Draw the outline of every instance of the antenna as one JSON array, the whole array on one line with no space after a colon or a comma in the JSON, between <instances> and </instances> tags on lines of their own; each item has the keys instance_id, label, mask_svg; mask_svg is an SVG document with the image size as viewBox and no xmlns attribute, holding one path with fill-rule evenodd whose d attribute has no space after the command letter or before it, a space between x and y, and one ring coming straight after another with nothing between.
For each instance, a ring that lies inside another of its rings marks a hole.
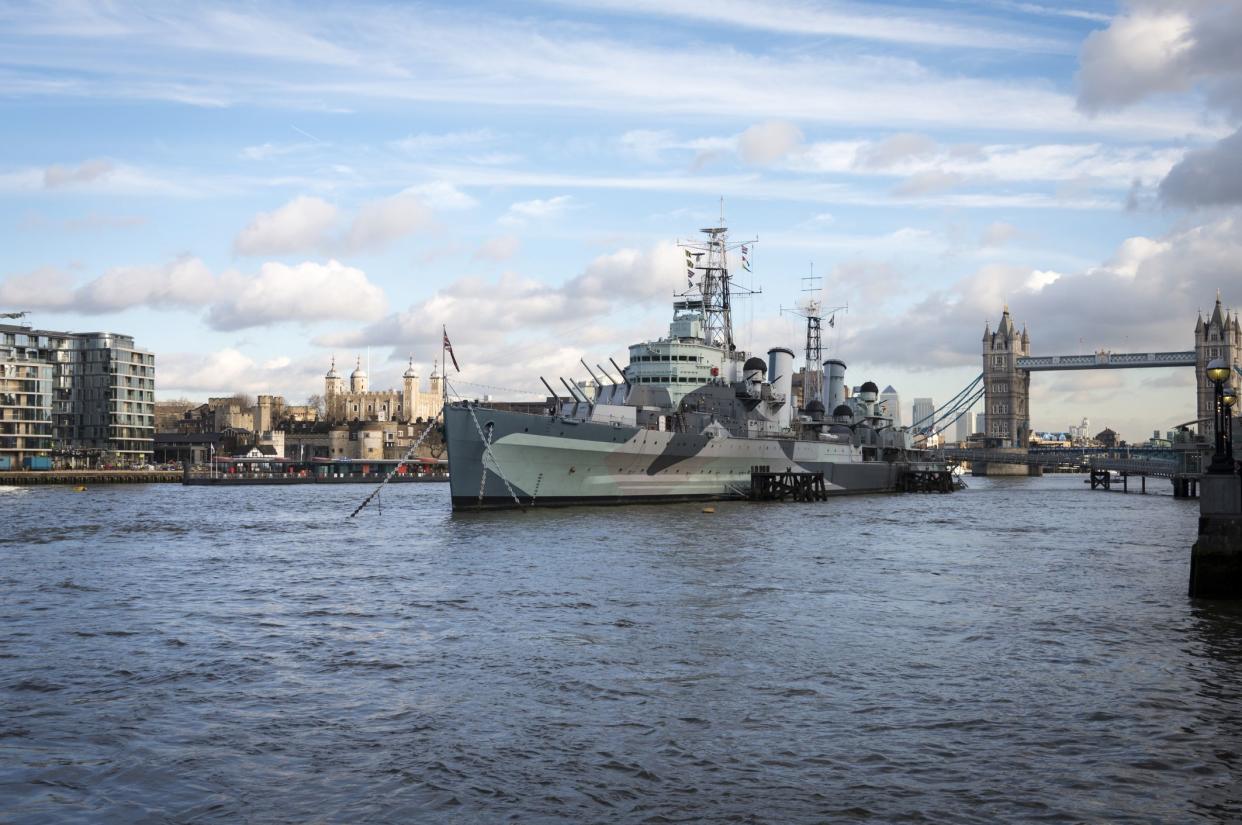
<instances>
[{"instance_id":1,"label":"antenna","mask_svg":"<svg viewBox=\"0 0 1242 825\"><path fill-rule=\"evenodd\" d=\"M803 405L823 396L823 372L822 321L825 316L847 308L846 306L838 307L825 311L820 294L822 290L822 277L814 274L813 262L809 264L808 275L801 277L803 295L792 308L781 308L782 313L787 312L806 319L805 362L803 384Z\"/></svg>"},{"instance_id":2,"label":"antenna","mask_svg":"<svg viewBox=\"0 0 1242 825\"><path fill-rule=\"evenodd\" d=\"M732 299L735 293L745 295L759 294L760 290L751 290L733 283L728 266L728 252L740 248L743 268L749 271L750 246L758 240L730 243L723 213L723 198L721 198L721 216L719 225L699 230L708 237L703 241L678 243L685 251L689 284L686 290L675 295L686 300L674 302L675 309L697 311L702 314L705 342L730 354L736 350L732 321Z\"/></svg>"}]
</instances>

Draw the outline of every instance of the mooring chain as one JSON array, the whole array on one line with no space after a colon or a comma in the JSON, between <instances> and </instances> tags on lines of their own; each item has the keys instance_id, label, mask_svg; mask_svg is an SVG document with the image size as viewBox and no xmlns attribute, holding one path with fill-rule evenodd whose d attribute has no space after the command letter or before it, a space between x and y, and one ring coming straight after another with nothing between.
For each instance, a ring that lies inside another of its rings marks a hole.
<instances>
[{"instance_id":1,"label":"mooring chain","mask_svg":"<svg viewBox=\"0 0 1242 825\"><path fill-rule=\"evenodd\" d=\"M509 482L502 470L491 448L490 442L484 435L483 430L479 422L473 406L470 406L469 409L477 431L486 453L496 467L496 473L501 479L505 486L517 505L524 511L525 507Z\"/></svg>"},{"instance_id":2,"label":"mooring chain","mask_svg":"<svg viewBox=\"0 0 1242 825\"><path fill-rule=\"evenodd\" d=\"M350 514L349 518L353 518L367 506L372 499L376 497L393 476L404 466L430 433L442 413L442 411L428 422L428 426L416 441L407 451L401 460L385 477L371 494Z\"/></svg>"},{"instance_id":3,"label":"mooring chain","mask_svg":"<svg viewBox=\"0 0 1242 825\"><path fill-rule=\"evenodd\" d=\"M484 501L486 486L486 482L489 472L486 466L481 461L480 466L480 481L477 499L477 503L480 507ZM490 443L491 429L483 439L485 447Z\"/></svg>"}]
</instances>

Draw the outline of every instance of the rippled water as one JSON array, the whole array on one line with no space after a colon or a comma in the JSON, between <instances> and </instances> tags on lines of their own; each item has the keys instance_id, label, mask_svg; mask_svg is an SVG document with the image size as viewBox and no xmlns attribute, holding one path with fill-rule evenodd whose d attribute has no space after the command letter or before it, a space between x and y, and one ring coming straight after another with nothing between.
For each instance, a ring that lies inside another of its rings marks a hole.
<instances>
[{"instance_id":1,"label":"rippled water","mask_svg":"<svg viewBox=\"0 0 1242 825\"><path fill-rule=\"evenodd\" d=\"M1018 822L1238 822L1242 809L1242 610L1185 597L1197 504L1166 496L1089 492L1077 476L972 482L972 489L949 496L874 496L799 505L718 504L715 515L681 505L451 516L443 485L400 485L383 494L383 510L345 519L368 487L215 488L173 486L0 490L0 820L18 822Z\"/></svg>"}]
</instances>

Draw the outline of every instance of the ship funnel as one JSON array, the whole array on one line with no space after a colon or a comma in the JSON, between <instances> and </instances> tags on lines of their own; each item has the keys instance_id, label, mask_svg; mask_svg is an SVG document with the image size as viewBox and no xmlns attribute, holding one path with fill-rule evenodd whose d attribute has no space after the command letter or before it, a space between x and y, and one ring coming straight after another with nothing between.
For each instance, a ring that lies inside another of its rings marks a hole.
<instances>
[{"instance_id":1,"label":"ship funnel","mask_svg":"<svg viewBox=\"0 0 1242 825\"><path fill-rule=\"evenodd\" d=\"M866 418L872 418L876 416L876 403L878 398L879 390L878 386L874 382L868 381L859 386L858 399L862 403L863 413Z\"/></svg>"},{"instance_id":2,"label":"ship funnel","mask_svg":"<svg viewBox=\"0 0 1242 825\"><path fill-rule=\"evenodd\" d=\"M830 359L825 361L823 365L825 378L825 392L824 407L828 410L833 410L846 403L845 384L845 377L846 365L843 361L836 359Z\"/></svg>"},{"instance_id":3,"label":"ship funnel","mask_svg":"<svg viewBox=\"0 0 1242 825\"><path fill-rule=\"evenodd\" d=\"M778 423L782 430L791 427L794 406L792 396L792 377L794 366L794 354L792 350L777 347L768 350L768 376L773 394L784 397L785 402L778 412Z\"/></svg>"}]
</instances>

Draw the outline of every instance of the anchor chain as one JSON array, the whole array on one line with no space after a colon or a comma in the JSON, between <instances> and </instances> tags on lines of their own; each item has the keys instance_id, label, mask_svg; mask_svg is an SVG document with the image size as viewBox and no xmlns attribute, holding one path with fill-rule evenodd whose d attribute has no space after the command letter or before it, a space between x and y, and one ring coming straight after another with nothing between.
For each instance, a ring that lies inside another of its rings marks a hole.
<instances>
[{"instance_id":1,"label":"anchor chain","mask_svg":"<svg viewBox=\"0 0 1242 825\"><path fill-rule=\"evenodd\" d=\"M415 442L407 451L401 460L385 477L371 494L350 514L349 518L353 518L367 506L373 498L379 495L382 489L398 471L408 461L430 433L443 411L430 420L427 427Z\"/></svg>"},{"instance_id":2,"label":"anchor chain","mask_svg":"<svg viewBox=\"0 0 1242 825\"><path fill-rule=\"evenodd\" d=\"M496 473L505 485L508 491L519 508L525 511L525 507L501 469L499 464L491 448L489 439L485 437L474 407L470 405L469 409L478 434L480 439L483 444L485 452L491 459L496 469ZM484 472L486 472L486 467L484 467Z\"/></svg>"}]
</instances>

